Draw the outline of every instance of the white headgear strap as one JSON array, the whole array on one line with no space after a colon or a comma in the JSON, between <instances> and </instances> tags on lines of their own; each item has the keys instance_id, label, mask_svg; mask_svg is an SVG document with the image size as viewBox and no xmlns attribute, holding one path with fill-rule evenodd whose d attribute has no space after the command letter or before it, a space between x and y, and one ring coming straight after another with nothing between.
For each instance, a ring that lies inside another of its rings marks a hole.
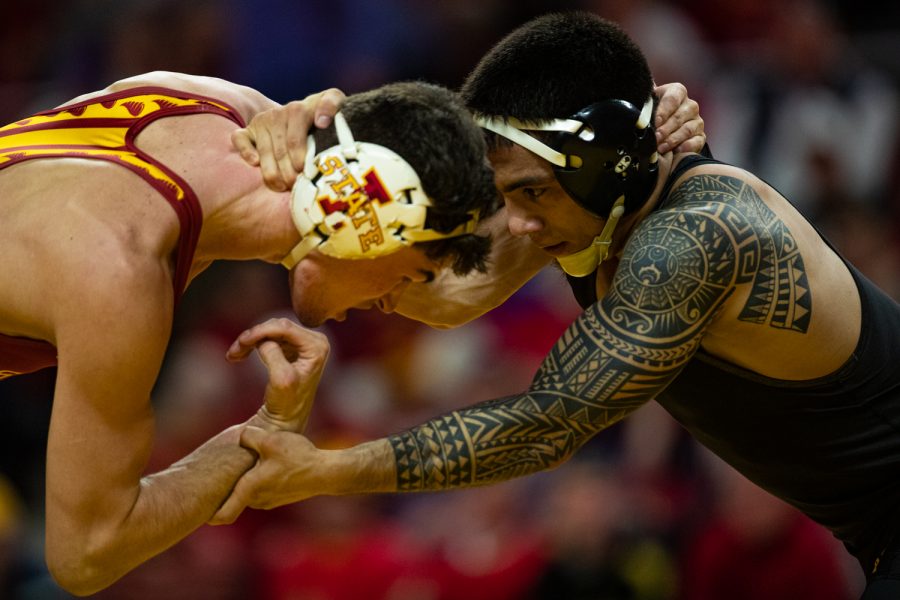
<instances>
[{"instance_id":1,"label":"white headgear strap","mask_svg":"<svg viewBox=\"0 0 900 600\"><path fill-rule=\"evenodd\" d=\"M309 135L304 171L298 176L292 191L290 214L303 239L282 261L282 265L291 270L313 248L333 257L348 259L373 258L386 255L415 243L448 238L473 233L478 221L477 210L472 213L467 221L446 234L426 227L427 208L433 204L425 193L414 169L400 156L388 148L375 144L355 141L343 115L338 113L334 120L338 144L316 155L314 137Z\"/></svg>"}]
</instances>

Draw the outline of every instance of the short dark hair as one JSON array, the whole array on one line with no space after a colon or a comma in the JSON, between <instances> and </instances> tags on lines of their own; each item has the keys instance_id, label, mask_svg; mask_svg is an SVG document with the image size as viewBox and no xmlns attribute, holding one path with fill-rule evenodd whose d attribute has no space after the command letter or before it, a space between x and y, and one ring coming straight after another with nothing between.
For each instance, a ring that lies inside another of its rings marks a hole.
<instances>
[{"instance_id":1,"label":"short dark hair","mask_svg":"<svg viewBox=\"0 0 900 600\"><path fill-rule=\"evenodd\" d=\"M414 81L387 84L373 90L349 96L342 109L355 139L385 146L403 157L418 174L424 191L434 204L428 211L426 226L441 232L448 232L467 220L471 211L478 210L481 218L494 214L500 205L482 133L457 93L436 84ZM485 271L491 240L489 236L469 234L457 237L416 244L433 260L448 260L457 274L465 274L473 270ZM333 128L316 131L317 148L326 148L338 143Z\"/></svg>"},{"instance_id":2,"label":"short dark hair","mask_svg":"<svg viewBox=\"0 0 900 600\"><path fill-rule=\"evenodd\" d=\"M487 115L538 121L569 117L591 104L608 99L622 99L640 108L652 92L653 83L651 72L642 51L617 24L586 11L572 11L542 15L520 26L500 41L482 58L463 84L460 95L470 110Z\"/></svg>"}]
</instances>

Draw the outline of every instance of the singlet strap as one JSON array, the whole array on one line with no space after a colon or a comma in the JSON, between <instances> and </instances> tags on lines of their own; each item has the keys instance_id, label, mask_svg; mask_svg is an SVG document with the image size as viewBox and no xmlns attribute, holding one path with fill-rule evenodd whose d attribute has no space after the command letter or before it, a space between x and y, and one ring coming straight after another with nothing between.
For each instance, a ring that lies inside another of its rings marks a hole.
<instances>
[{"instance_id":1,"label":"singlet strap","mask_svg":"<svg viewBox=\"0 0 900 600\"><path fill-rule=\"evenodd\" d=\"M708 164L723 164L722 162L711 157L698 154L691 154L681 159L669 175L660 195L661 200L654 209L654 211L664 208L668 203L670 199L670 193L677 180L686 172L697 167Z\"/></svg>"}]
</instances>

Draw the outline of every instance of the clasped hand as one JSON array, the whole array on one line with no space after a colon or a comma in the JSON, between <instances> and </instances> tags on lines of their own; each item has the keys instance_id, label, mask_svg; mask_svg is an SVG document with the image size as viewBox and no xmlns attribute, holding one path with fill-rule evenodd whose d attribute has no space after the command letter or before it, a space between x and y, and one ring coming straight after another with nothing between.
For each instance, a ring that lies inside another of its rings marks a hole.
<instances>
[{"instance_id":1,"label":"clasped hand","mask_svg":"<svg viewBox=\"0 0 900 600\"><path fill-rule=\"evenodd\" d=\"M245 360L255 349L266 368L268 375L264 404L242 430L240 440L241 445L257 454L258 459L254 467L243 475L226 501L209 522L215 525L234 522L246 506L257 508L269 508L305 498L313 494L298 493L286 485L288 472L297 466L309 465L311 461L303 456L318 451L302 434L307 424L317 388L327 360L330 348L326 335L307 329L286 318L276 318L255 326L241 333L225 354L230 361Z\"/></svg>"}]
</instances>

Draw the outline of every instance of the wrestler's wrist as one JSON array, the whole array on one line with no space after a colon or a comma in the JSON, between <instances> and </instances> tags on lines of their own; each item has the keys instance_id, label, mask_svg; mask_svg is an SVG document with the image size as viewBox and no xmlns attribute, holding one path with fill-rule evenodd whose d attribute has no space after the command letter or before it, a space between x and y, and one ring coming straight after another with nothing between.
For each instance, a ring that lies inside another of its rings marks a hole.
<instances>
[{"instance_id":1,"label":"wrestler's wrist","mask_svg":"<svg viewBox=\"0 0 900 600\"><path fill-rule=\"evenodd\" d=\"M280 418L274 415L263 405L247 422L248 425L260 428L270 432L280 431L297 432L301 425L301 418L291 419L286 419Z\"/></svg>"},{"instance_id":2,"label":"wrestler's wrist","mask_svg":"<svg viewBox=\"0 0 900 600\"><path fill-rule=\"evenodd\" d=\"M384 438L341 450L322 450L323 472L327 474L323 485L330 495L347 495L397 492L395 457L390 445Z\"/></svg>"}]
</instances>

